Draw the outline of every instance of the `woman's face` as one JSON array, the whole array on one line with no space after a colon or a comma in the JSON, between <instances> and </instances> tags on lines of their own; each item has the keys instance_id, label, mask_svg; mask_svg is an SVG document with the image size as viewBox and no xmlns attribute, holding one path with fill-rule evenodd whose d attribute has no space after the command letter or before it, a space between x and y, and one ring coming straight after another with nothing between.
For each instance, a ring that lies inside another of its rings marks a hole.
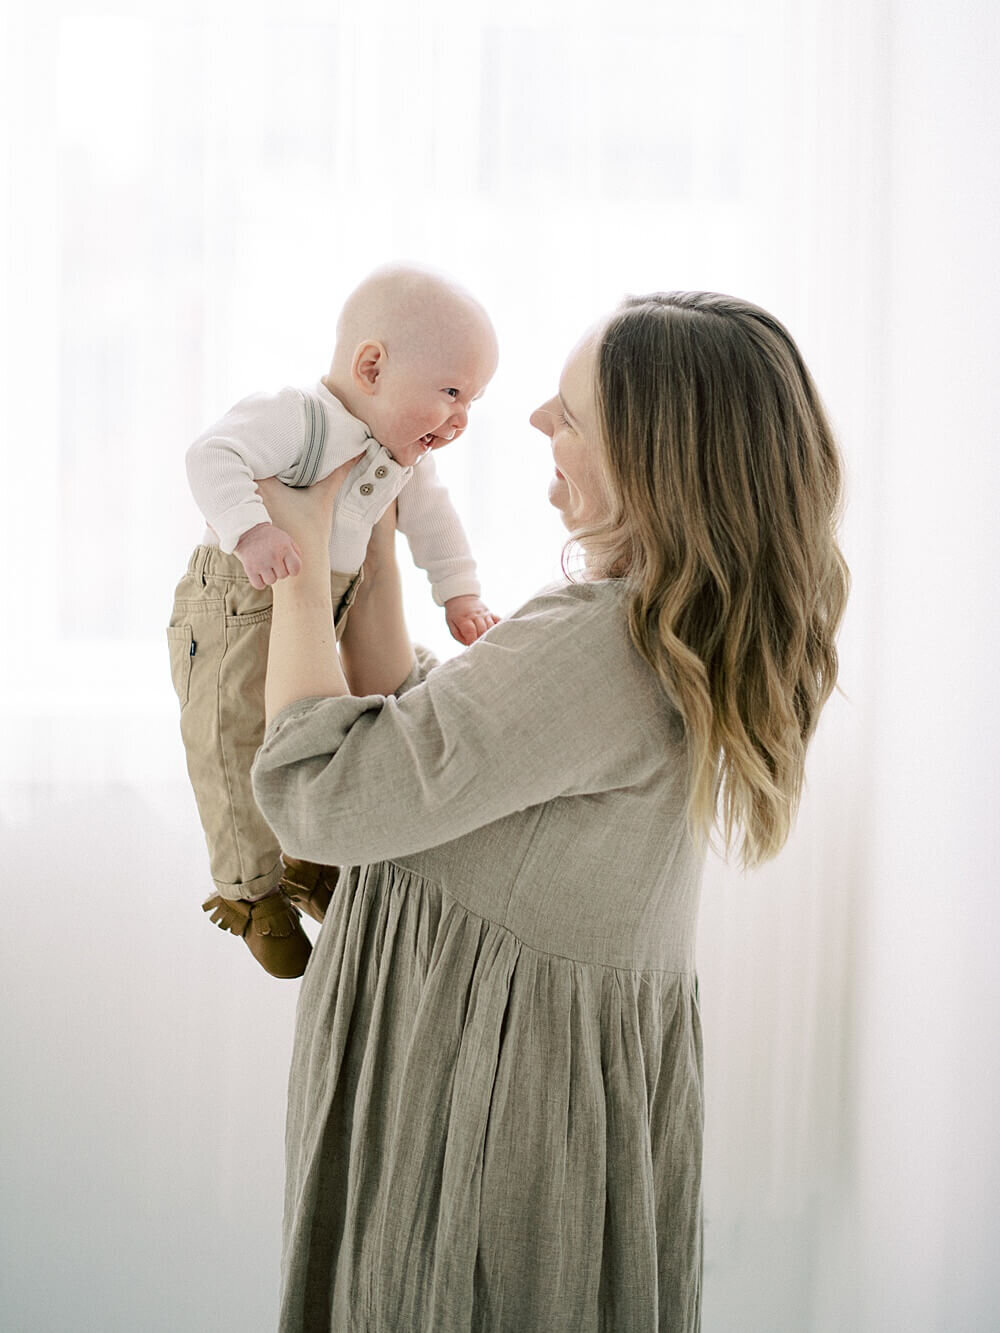
<instances>
[{"instance_id":1,"label":"woman's face","mask_svg":"<svg viewBox=\"0 0 1000 1333\"><path fill-rule=\"evenodd\" d=\"M608 512L609 500L600 462L598 421L596 403L596 368L601 333L599 329L585 335L570 354L561 377L558 393L531 413L530 423L550 438L555 472L549 484L548 499L559 511L564 525L570 533L599 520Z\"/></svg>"}]
</instances>

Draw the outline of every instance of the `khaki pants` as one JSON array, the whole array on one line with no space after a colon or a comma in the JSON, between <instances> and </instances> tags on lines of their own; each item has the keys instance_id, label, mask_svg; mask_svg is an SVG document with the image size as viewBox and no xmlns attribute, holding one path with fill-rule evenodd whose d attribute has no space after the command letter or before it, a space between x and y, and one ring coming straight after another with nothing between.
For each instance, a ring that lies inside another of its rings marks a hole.
<instances>
[{"instance_id":1,"label":"khaki pants","mask_svg":"<svg viewBox=\"0 0 1000 1333\"><path fill-rule=\"evenodd\" d=\"M198 546L178 586L167 634L173 683L180 702L180 724L189 773L208 846L211 873L217 892L227 899L256 898L275 888L284 873L278 843L255 803L250 778L251 765L264 736L264 690L272 600L271 588L254 589L238 557L211 546ZM353 573L331 573L331 591L338 642L364 573L360 570Z\"/></svg>"}]
</instances>

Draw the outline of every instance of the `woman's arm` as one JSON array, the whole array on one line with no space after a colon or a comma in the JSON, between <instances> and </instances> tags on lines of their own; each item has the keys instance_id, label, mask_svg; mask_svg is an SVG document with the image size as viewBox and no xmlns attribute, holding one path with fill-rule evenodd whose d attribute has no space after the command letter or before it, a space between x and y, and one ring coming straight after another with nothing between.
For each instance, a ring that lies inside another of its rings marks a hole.
<instances>
[{"instance_id":1,"label":"woman's arm","mask_svg":"<svg viewBox=\"0 0 1000 1333\"><path fill-rule=\"evenodd\" d=\"M658 682L627 639L621 606L611 604L612 589L581 586L543 592L399 697L375 695L315 699L287 712L269 731L255 761L252 778L257 804L289 855L322 864L359 865L410 854L448 842L517 812L562 796L590 795L662 781L665 767L676 769L676 799L682 802L684 772L683 731ZM600 816L600 800L576 807L582 823Z\"/></svg>"},{"instance_id":2,"label":"woman's arm","mask_svg":"<svg viewBox=\"0 0 1000 1333\"><path fill-rule=\"evenodd\" d=\"M374 694L392 695L413 668L414 652L404 618L401 579L395 553L396 507L393 502L374 528L364 564L364 577L348 617L340 645L341 663L352 694L359 696Z\"/></svg>"},{"instance_id":3,"label":"woman's arm","mask_svg":"<svg viewBox=\"0 0 1000 1333\"><path fill-rule=\"evenodd\" d=\"M340 697L350 693L338 657L331 604L328 549L333 506L337 493L357 459L351 459L315 486L294 491L271 477L256 484L274 523L287 531L301 552L301 570L293 576L278 576L273 584L273 606L265 684L265 717L267 725L289 704L308 697Z\"/></svg>"},{"instance_id":4,"label":"woman's arm","mask_svg":"<svg viewBox=\"0 0 1000 1333\"><path fill-rule=\"evenodd\" d=\"M314 549L302 548L303 568L299 574L279 581L274 585L272 618L265 685L265 719L267 725L290 703L314 696L339 697L350 693L337 653L331 599L327 546L323 544Z\"/></svg>"}]
</instances>

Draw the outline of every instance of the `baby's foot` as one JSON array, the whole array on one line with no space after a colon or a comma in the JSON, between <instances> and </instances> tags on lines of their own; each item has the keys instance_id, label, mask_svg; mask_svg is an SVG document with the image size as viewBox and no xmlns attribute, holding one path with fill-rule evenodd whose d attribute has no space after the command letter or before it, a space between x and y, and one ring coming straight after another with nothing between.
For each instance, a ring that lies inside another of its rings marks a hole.
<instances>
[{"instance_id":1,"label":"baby's foot","mask_svg":"<svg viewBox=\"0 0 1000 1333\"><path fill-rule=\"evenodd\" d=\"M294 859L282 853L285 871L279 886L291 902L319 922L323 921L339 877L339 867L314 864Z\"/></svg>"},{"instance_id":2,"label":"baby's foot","mask_svg":"<svg viewBox=\"0 0 1000 1333\"><path fill-rule=\"evenodd\" d=\"M241 899L231 900L217 894L202 904L203 911L212 912L211 920L220 928L243 938L253 956L270 975L284 979L296 978L303 974L313 946L301 925L300 914L282 890L276 889L274 893L253 902Z\"/></svg>"}]
</instances>

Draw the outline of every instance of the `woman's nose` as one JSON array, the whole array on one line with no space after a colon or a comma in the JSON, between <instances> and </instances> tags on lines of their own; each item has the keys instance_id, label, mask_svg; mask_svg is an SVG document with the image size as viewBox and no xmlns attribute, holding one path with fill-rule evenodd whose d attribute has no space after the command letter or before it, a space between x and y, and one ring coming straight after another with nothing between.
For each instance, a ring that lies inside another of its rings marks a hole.
<instances>
[{"instance_id":1,"label":"woman's nose","mask_svg":"<svg viewBox=\"0 0 1000 1333\"><path fill-rule=\"evenodd\" d=\"M544 407L539 407L534 410L529 418L529 424L551 437L554 431L552 414Z\"/></svg>"}]
</instances>

